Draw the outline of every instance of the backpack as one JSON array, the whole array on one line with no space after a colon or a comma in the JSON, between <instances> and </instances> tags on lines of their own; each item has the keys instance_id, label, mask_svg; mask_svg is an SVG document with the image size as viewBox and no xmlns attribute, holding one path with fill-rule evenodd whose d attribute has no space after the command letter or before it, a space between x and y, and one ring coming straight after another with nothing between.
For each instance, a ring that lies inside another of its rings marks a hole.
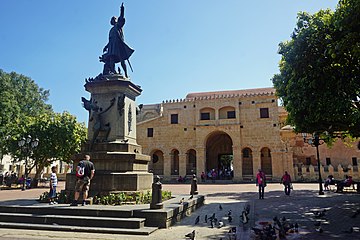
<instances>
[{"instance_id":1,"label":"backpack","mask_svg":"<svg viewBox=\"0 0 360 240\"><path fill-rule=\"evenodd\" d=\"M83 178L85 173L85 167L83 163L79 163L78 168L77 166L76 177L79 178Z\"/></svg>"}]
</instances>

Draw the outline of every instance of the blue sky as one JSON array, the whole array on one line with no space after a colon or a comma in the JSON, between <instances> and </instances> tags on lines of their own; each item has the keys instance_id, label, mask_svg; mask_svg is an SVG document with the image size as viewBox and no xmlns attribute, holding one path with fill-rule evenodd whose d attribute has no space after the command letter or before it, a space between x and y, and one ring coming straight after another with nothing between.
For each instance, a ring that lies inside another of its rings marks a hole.
<instances>
[{"instance_id":1,"label":"blue sky","mask_svg":"<svg viewBox=\"0 0 360 240\"><path fill-rule=\"evenodd\" d=\"M338 0L227 0L223 1L207 0L124 0L126 23L124 29L126 43L136 50L130 59L134 72L129 74L132 82L142 87L143 93L137 99L137 103L148 104L159 103L164 100L184 98L188 92L197 92L246 89L251 88L272 87L271 78L277 72L280 56L277 52L279 42L288 40L295 26L297 12L302 11L313 13L321 9L330 8L334 10ZM107 41L110 28L110 17L119 15L120 0L64 0L60 1L38 0L0 0L0 68L7 72L13 71L31 77L40 87L50 90L50 102L56 112L67 111L76 116L80 122L87 122L88 113L81 105L81 96L89 98L89 94L84 89L85 78L94 77L102 72L103 66L98 60Z\"/></svg>"}]
</instances>

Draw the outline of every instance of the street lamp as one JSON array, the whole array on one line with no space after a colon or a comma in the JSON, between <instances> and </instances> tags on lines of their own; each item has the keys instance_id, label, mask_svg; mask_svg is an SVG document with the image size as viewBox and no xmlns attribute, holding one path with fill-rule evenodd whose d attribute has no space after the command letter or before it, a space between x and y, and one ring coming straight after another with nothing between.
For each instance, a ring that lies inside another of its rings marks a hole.
<instances>
[{"instance_id":1,"label":"street lamp","mask_svg":"<svg viewBox=\"0 0 360 240\"><path fill-rule=\"evenodd\" d=\"M23 184L22 190L24 191L26 188L26 183L28 176L28 168L27 170L28 164L28 160L29 156L33 149L37 147L39 142L39 141L37 138L33 139L32 138L29 134L26 138L23 138L18 141L18 146L19 146L22 153L24 153L25 157L25 168Z\"/></svg>"},{"instance_id":2,"label":"street lamp","mask_svg":"<svg viewBox=\"0 0 360 240\"><path fill-rule=\"evenodd\" d=\"M315 132L312 137L307 137L307 135L306 133L302 133L303 138L305 143L307 143L312 146L316 147L317 157L318 169L318 173L319 191L319 195L324 195L322 183L322 180L320 166L319 147L319 145L321 145L326 142L325 141L319 137L319 133Z\"/></svg>"}]
</instances>

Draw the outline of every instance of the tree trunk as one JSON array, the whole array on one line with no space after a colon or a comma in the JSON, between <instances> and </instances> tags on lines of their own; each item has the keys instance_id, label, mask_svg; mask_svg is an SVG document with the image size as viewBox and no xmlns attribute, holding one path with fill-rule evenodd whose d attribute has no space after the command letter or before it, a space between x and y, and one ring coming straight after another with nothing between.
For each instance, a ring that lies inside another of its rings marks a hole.
<instances>
[{"instance_id":1,"label":"tree trunk","mask_svg":"<svg viewBox=\"0 0 360 240\"><path fill-rule=\"evenodd\" d=\"M31 183L31 187L33 188L37 188L38 186L39 181L43 167L36 166L36 172L34 177Z\"/></svg>"}]
</instances>

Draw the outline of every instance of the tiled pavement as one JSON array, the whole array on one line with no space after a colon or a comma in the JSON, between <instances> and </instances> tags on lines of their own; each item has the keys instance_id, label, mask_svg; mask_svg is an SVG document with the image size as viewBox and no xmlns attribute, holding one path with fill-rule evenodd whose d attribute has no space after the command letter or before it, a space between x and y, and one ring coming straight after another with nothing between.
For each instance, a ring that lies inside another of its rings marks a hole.
<instances>
[{"instance_id":1,"label":"tiled pavement","mask_svg":"<svg viewBox=\"0 0 360 240\"><path fill-rule=\"evenodd\" d=\"M79 233L24 230L0 229L0 239L77 239L81 238L96 239L168 239L185 239L185 234L190 232L194 229L196 233L196 239L229 239L228 232L230 226L237 226L237 239L255 239L254 235L250 228L260 222L271 222L274 216L285 217L290 223L299 223L299 233L292 233L287 235L287 239L360 239L360 234L358 230L360 226L360 214L354 218L351 217L357 209L360 209L360 194L339 194L327 191L322 197L318 195L318 184L294 184L295 189L290 196L285 196L282 190L282 186L276 183L267 185L264 201L257 199L256 188L254 184L199 184L199 193L206 196L206 204L194 213L168 229L161 229L148 236L131 236L104 234L93 234ZM34 199L48 189L34 189L26 191L12 190L0 190L0 203L10 203L15 199ZM170 190L175 194L187 194L191 188L188 184L163 184L163 190ZM205 215L211 216L215 212L218 219L222 219L226 226L222 228L212 228L204 222ZM239 216L245 204L250 204L251 208L250 215L250 222L244 226L240 221ZM315 218L313 212L326 209L325 216L321 218ZM323 233L316 232L314 223L321 220ZM225 216L228 210L232 210L233 221L230 225ZM195 226L195 218L200 215L200 222ZM352 233L346 233L352 226L356 230ZM223 209L219 209L220 203Z\"/></svg>"}]
</instances>

